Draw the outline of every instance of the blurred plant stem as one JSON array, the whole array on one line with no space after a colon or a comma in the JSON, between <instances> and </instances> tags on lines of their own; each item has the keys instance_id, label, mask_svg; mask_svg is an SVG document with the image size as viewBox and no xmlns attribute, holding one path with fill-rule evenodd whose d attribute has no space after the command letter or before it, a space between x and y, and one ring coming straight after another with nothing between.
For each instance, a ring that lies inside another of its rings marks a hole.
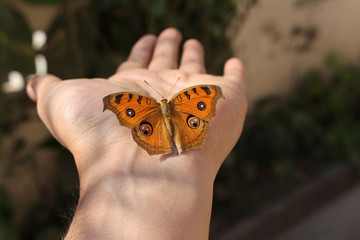
<instances>
[{"instance_id":1,"label":"blurred plant stem","mask_svg":"<svg viewBox=\"0 0 360 240\"><path fill-rule=\"evenodd\" d=\"M90 2L86 0L82 1L81 0L81 4L77 1L69 0L65 0L65 16L67 25L69 42L72 55L74 64L75 64L75 74L79 76L84 76L85 74L84 60L83 57L82 52L79 45L80 44L78 34L79 34L77 22L76 17L76 12L79 7L82 7Z\"/></svg>"}]
</instances>

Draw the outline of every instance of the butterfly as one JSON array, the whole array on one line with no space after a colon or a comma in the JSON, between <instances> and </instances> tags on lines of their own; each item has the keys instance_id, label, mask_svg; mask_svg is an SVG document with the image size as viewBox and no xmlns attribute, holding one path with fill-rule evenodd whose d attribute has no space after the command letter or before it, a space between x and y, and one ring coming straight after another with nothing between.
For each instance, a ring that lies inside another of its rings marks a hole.
<instances>
[{"instance_id":1,"label":"butterfly","mask_svg":"<svg viewBox=\"0 0 360 240\"><path fill-rule=\"evenodd\" d=\"M183 151L194 149L201 147L208 133L209 127L209 120L215 116L215 110L216 104L219 98L224 98L221 87L214 85L197 85L184 89L172 97L170 101L164 98L158 103L154 98L137 93L129 92L119 92L108 95L103 98L103 102L104 106L103 111L108 110L112 111L116 116L120 124L132 129L132 135L135 142L141 147L147 151L149 155L164 154L177 152L178 156Z\"/></svg>"}]
</instances>

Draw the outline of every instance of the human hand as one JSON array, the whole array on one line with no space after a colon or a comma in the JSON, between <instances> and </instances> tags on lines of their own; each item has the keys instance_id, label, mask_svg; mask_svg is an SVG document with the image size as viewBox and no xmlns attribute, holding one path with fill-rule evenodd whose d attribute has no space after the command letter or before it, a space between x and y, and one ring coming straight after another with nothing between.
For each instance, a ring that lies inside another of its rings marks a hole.
<instances>
[{"instance_id":1,"label":"human hand","mask_svg":"<svg viewBox=\"0 0 360 240\"><path fill-rule=\"evenodd\" d=\"M137 201L143 205L149 205L160 209L166 206L156 204L159 194L171 202L175 195L188 193L191 199L185 198L185 203L179 200L180 208L186 208L189 203L194 207L193 198L195 189L207 199L196 203L203 205L204 211L211 209L212 184L220 166L235 144L241 133L246 112L245 85L243 75L243 67L239 59L230 59L225 64L223 77L206 74L203 49L197 40L186 40L178 67L178 53L182 35L177 30L169 28L163 31L158 38L152 35L143 36L134 46L127 61L120 65L116 73L108 79L75 79L63 81L53 75L48 75L36 78L29 82L27 89L29 97L37 103L39 116L56 139L73 153L80 177L80 202L91 192L107 192L100 187L94 188L97 184L101 186L114 182L121 182L125 192L137 191L137 197L121 196L122 200ZM110 111L102 112L103 107L102 98L110 93L126 91L137 92L160 99L143 81L149 82L161 95L166 95L180 76L179 81L173 90L172 95L185 88L200 84L213 84L221 87L226 100L218 100L215 118L211 120L208 136L202 148L182 153L180 156L169 156L164 162L160 155L150 156L133 141L130 129L119 125L117 119ZM167 197L164 193L170 189L174 190ZM184 215L183 220L189 217Z\"/></svg>"},{"instance_id":2,"label":"human hand","mask_svg":"<svg viewBox=\"0 0 360 240\"><path fill-rule=\"evenodd\" d=\"M154 35L143 36L134 46L128 60L121 65L115 74L108 79L81 79L62 81L54 76L49 75L36 79L28 84L28 90L30 98L38 102L39 115L56 139L65 146L76 156L89 154L93 156L93 151L88 151L89 147L96 151L107 152L116 151L119 155L123 155L127 152L132 152L149 161L153 161L160 156L148 157L145 151L140 150L132 139L130 130L119 125L114 115L109 112L102 113L102 98L108 94L123 91L139 92L159 99L156 93L142 81L146 80L163 95L167 94L179 76L180 80L171 94L175 93L185 88L199 84L213 84L221 86L226 99L218 101L216 118L211 120L209 134L203 147L197 150L183 154L209 159L215 158L214 169L218 169L221 164L236 142L241 132L246 110L246 103L244 90L243 69L241 63L236 59L231 59L225 64L224 76L215 76L206 74L203 49L200 43L195 40L190 40L185 43L180 65L178 68L178 53L181 36L175 29L167 29L159 36L158 41ZM89 159L84 155L83 159Z\"/></svg>"}]
</instances>

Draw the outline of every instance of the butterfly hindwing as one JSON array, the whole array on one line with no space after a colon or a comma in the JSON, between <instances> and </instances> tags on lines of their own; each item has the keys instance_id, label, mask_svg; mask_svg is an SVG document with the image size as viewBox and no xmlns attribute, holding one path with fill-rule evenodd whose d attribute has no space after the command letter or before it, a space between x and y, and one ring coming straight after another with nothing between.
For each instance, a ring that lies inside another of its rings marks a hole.
<instances>
[{"instance_id":1,"label":"butterfly hindwing","mask_svg":"<svg viewBox=\"0 0 360 240\"><path fill-rule=\"evenodd\" d=\"M174 142L177 147L178 152L180 153L187 150L194 149L201 147L207 135L209 126L209 122L205 120L200 119L190 114L185 113L181 112L174 112L172 119L174 128ZM191 119L196 119L197 123L195 127L191 125Z\"/></svg>"},{"instance_id":2,"label":"butterfly hindwing","mask_svg":"<svg viewBox=\"0 0 360 240\"><path fill-rule=\"evenodd\" d=\"M172 142L170 134L167 129L165 123L164 118L161 112L157 110L157 112L142 120L139 125L135 126L132 130L133 139L138 145L147 151L149 155L172 153ZM149 134L144 134L144 129L151 131L149 132L145 132Z\"/></svg>"}]
</instances>

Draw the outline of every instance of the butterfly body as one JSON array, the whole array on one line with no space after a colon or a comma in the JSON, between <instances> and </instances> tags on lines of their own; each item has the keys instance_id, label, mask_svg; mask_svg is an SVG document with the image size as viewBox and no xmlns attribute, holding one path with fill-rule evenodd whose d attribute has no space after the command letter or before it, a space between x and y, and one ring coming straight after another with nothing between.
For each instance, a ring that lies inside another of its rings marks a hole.
<instances>
[{"instance_id":1,"label":"butterfly body","mask_svg":"<svg viewBox=\"0 0 360 240\"><path fill-rule=\"evenodd\" d=\"M162 99L160 104L160 108L165 121L166 129L167 129L170 136L174 135L173 134L173 130L170 121L171 123L171 115L169 103L167 99Z\"/></svg>"},{"instance_id":2,"label":"butterfly body","mask_svg":"<svg viewBox=\"0 0 360 240\"><path fill-rule=\"evenodd\" d=\"M159 103L153 98L137 93L125 92L113 93L103 98L104 110L109 109L116 115L118 120L121 125L131 128L134 141L151 155L158 154L163 154L175 152L179 154L184 151L201 147L207 135L209 125L209 121L215 114L215 108L217 100L223 96L220 87L213 85L198 85L186 89L175 95L170 101L163 99Z\"/></svg>"}]
</instances>

